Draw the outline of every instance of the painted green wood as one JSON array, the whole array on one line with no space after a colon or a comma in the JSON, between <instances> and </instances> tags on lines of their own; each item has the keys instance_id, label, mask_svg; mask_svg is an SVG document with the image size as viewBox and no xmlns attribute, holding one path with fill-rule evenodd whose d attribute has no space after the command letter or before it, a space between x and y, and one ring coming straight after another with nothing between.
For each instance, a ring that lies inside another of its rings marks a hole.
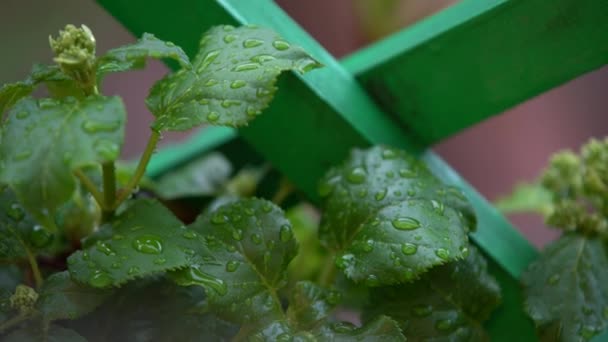
<instances>
[{"instance_id":1,"label":"painted green wood","mask_svg":"<svg viewBox=\"0 0 608 342\"><path fill-rule=\"evenodd\" d=\"M345 65L362 83L387 113L401 120L403 126L424 143L429 145L571 79L608 63L608 0L464 0L459 3L419 23L351 55L344 60Z\"/></svg>"},{"instance_id":2,"label":"painted green wood","mask_svg":"<svg viewBox=\"0 0 608 342\"><path fill-rule=\"evenodd\" d=\"M281 78L278 84L280 90L270 108L248 127L240 130L239 134L288 177L313 200L317 200L316 182L329 166L342 160L352 147L362 147L381 143L403 148L420 155L422 151L413 144L407 134L376 106L352 75L330 56L323 48L272 2L265 0L252 1L224 0L206 4L206 11L187 13L190 7L197 9L195 0L174 0L166 8L163 1L134 0L127 2L116 0L99 0L102 4L131 30L138 35L147 30L164 39L172 40L187 47L190 54L204 28L222 22L231 22L230 15L242 23L254 23L275 29L287 39L302 46L325 64L326 68L303 76L289 74ZM472 236L476 243L500 266L495 268L496 277L512 280L501 284L509 292L520 292L515 280L528 263L536 256L536 251L523 237L478 194L438 157L426 152L424 159L437 175L446 182L461 186L472 200L479 217L479 231ZM508 303L491 325L493 334L515 338L519 341L533 340L533 331L524 326L513 329L511 317L521 317L521 307L514 303ZM205 149L218 146L210 140L196 147L202 153ZM193 25L189 33L187 25Z\"/></svg>"}]
</instances>

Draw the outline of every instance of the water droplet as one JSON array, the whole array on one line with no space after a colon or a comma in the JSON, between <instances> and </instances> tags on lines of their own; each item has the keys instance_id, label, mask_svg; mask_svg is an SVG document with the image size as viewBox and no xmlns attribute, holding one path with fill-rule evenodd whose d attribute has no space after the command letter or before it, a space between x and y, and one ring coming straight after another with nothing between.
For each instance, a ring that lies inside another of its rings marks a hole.
<instances>
[{"instance_id":1,"label":"water droplet","mask_svg":"<svg viewBox=\"0 0 608 342\"><path fill-rule=\"evenodd\" d=\"M415 306L414 306L412 312L413 310L414 315L418 316L419 317L424 317L429 316L432 312L432 306L428 305L417 305Z\"/></svg>"},{"instance_id":2,"label":"water droplet","mask_svg":"<svg viewBox=\"0 0 608 342\"><path fill-rule=\"evenodd\" d=\"M234 100L226 99L221 102L221 106L224 108L229 108L233 106L237 106L241 104L242 102L238 100Z\"/></svg>"},{"instance_id":3,"label":"water droplet","mask_svg":"<svg viewBox=\"0 0 608 342\"><path fill-rule=\"evenodd\" d=\"M221 50L215 50L208 52L203 59L200 66L197 69L197 73L201 73L218 57L221 52Z\"/></svg>"},{"instance_id":4,"label":"water droplet","mask_svg":"<svg viewBox=\"0 0 608 342\"><path fill-rule=\"evenodd\" d=\"M255 233L253 234L252 234L250 238L255 245L259 245L262 241L261 236L259 234Z\"/></svg>"},{"instance_id":5,"label":"water droplet","mask_svg":"<svg viewBox=\"0 0 608 342\"><path fill-rule=\"evenodd\" d=\"M234 80L230 85L230 86L232 89L236 89L241 88L247 85L247 82L243 80Z\"/></svg>"},{"instance_id":6,"label":"water droplet","mask_svg":"<svg viewBox=\"0 0 608 342\"><path fill-rule=\"evenodd\" d=\"M448 319L441 319L443 320L438 320L435 326L438 330L443 331L451 330L453 328L454 324L454 323L452 320Z\"/></svg>"},{"instance_id":7,"label":"water droplet","mask_svg":"<svg viewBox=\"0 0 608 342\"><path fill-rule=\"evenodd\" d=\"M559 274L553 274L553 275L549 277L547 282L551 285L556 285L559 281L561 277Z\"/></svg>"},{"instance_id":8,"label":"water droplet","mask_svg":"<svg viewBox=\"0 0 608 342\"><path fill-rule=\"evenodd\" d=\"M292 342L293 340L293 336L289 333L281 333L276 337L276 341L279 342Z\"/></svg>"},{"instance_id":9,"label":"water droplet","mask_svg":"<svg viewBox=\"0 0 608 342\"><path fill-rule=\"evenodd\" d=\"M436 250L435 253L438 257L444 260L448 260L450 255L449 250L447 250L443 248L440 248Z\"/></svg>"},{"instance_id":10,"label":"water droplet","mask_svg":"<svg viewBox=\"0 0 608 342\"><path fill-rule=\"evenodd\" d=\"M469 256L470 252L470 251L467 246L462 246L461 248L460 246L460 250L464 258L467 258Z\"/></svg>"},{"instance_id":11,"label":"water droplet","mask_svg":"<svg viewBox=\"0 0 608 342\"><path fill-rule=\"evenodd\" d=\"M276 58L274 56L265 54L260 54L262 55L257 55L250 58L251 61L262 64L263 63L270 61L276 60Z\"/></svg>"},{"instance_id":12,"label":"water droplet","mask_svg":"<svg viewBox=\"0 0 608 342\"><path fill-rule=\"evenodd\" d=\"M405 243L404 245L403 243L401 250L403 254L408 255L412 255L416 253L418 248L417 245L410 243Z\"/></svg>"},{"instance_id":13,"label":"water droplet","mask_svg":"<svg viewBox=\"0 0 608 342\"><path fill-rule=\"evenodd\" d=\"M280 229L280 240L285 243L291 241L293 238L293 232L290 226L288 225L282 225Z\"/></svg>"},{"instance_id":14,"label":"water droplet","mask_svg":"<svg viewBox=\"0 0 608 342\"><path fill-rule=\"evenodd\" d=\"M280 51L282 51L286 50L290 48L290 44L287 42L283 40L274 40L272 44L274 48Z\"/></svg>"},{"instance_id":15,"label":"water droplet","mask_svg":"<svg viewBox=\"0 0 608 342\"><path fill-rule=\"evenodd\" d=\"M268 202L267 202L265 203L264 203L262 207L262 211L266 213L270 213L272 210L272 204Z\"/></svg>"},{"instance_id":16,"label":"water droplet","mask_svg":"<svg viewBox=\"0 0 608 342\"><path fill-rule=\"evenodd\" d=\"M93 134L100 132L113 132L120 127L120 122L116 121L112 122L103 122L91 120L85 120L82 124L82 129L87 133Z\"/></svg>"},{"instance_id":17,"label":"water droplet","mask_svg":"<svg viewBox=\"0 0 608 342\"><path fill-rule=\"evenodd\" d=\"M581 329L580 336L587 340L591 339L592 338L596 335L597 331L596 331L595 327L591 326L585 326Z\"/></svg>"},{"instance_id":18,"label":"water droplet","mask_svg":"<svg viewBox=\"0 0 608 342\"><path fill-rule=\"evenodd\" d=\"M397 157L397 155L395 151L391 149L386 149L382 151L382 155L383 159L393 159Z\"/></svg>"},{"instance_id":19,"label":"water droplet","mask_svg":"<svg viewBox=\"0 0 608 342\"><path fill-rule=\"evenodd\" d=\"M9 208L7 212L8 216L14 220L18 222L22 220L25 216L25 213L18 203L13 203Z\"/></svg>"},{"instance_id":20,"label":"water droplet","mask_svg":"<svg viewBox=\"0 0 608 342\"><path fill-rule=\"evenodd\" d=\"M247 39L243 41L243 47L248 48L253 48L261 45L265 42L263 40L255 39Z\"/></svg>"},{"instance_id":21,"label":"water droplet","mask_svg":"<svg viewBox=\"0 0 608 342\"><path fill-rule=\"evenodd\" d=\"M161 265L166 263L166 259L161 257L159 258L158 258L154 260L154 264Z\"/></svg>"},{"instance_id":22,"label":"water droplet","mask_svg":"<svg viewBox=\"0 0 608 342\"><path fill-rule=\"evenodd\" d=\"M101 288L107 287L108 286L112 284L113 279L106 273L99 270L96 270L93 274L91 278L89 280L89 284L94 287Z\"/></svg>"},{"instance_id":23,"label":"water droplet","mask_svg":"<svg viewBox=\"0 0 608 342\"><path fill-rule=\"evenodd\" d=\"M53 235L47 230L43 227L39 225L34 225L30 233L30 243L35 247L41 248L46 246L52 241Z\"/></svg>"},{"instance_id":24,"label":"water droplet","mask_svg":"<svg viewBox=\"0 0 608 342\"><path fill-rule=\"evenodd\" d=\"M391 222L394 228L400 230L411 230L416 229L420 227L420 222L417 220L411 217L398 217Z\"/></svg>"},{"instance_id":25,"label":"water droplet","mask_svg":"<svg viewBox=\"0 0 608 342\"><path fill-rule=\"evenodd\" d=\"M212 122L216 122L220 117L220 114L218 112L212 111L207 116L208 121Z\"/></svg>"},{"instance_id":26,"label":"water droplet","mask_svg":"<svg viewBox=\"0 0 608 342\"><path fill-rule=\"evenodd\" d=\"M197 237L197 235L194 231L190 230L188 230L182 234L183 237L187 239L193 239Z\"/></svg>"},{"instance_id":27,"label":"water droplet","mask_svg":"<svg viewBox=\"0 0 608 342\"><path fill-rule=\"evenodd\" d=\"M232 231L232 238L237 241L241 241L243 238L243 231L239 229L236 229Z\"/></svg>"},{"instance_id":28,"label":"water droplet","mask_svg":"<svg viewBox=\"0 0 608 342\"><path fill-rule=\"evenodd\" d=\"M38 104L41 109L47 109L57 105L57 101L53 99L47 98L43 98L38 100Z\"/></svg>"},{"instance_id":29,"label":"water droplet","mask_svg":"<svg viewBox=\"0 0 608 342\"><path fill-rule=\"evenodd\" d=\"M121 267L121 264L119 262L115 262L111 264L111 267L115 269L117 269Z\"/></svg>"},{"instance_id":30,"label":"water droplet","mask_svg":"<svg viewBox=\"0 0 608 342\"><path fill-rule=\"evenodd\" d=\"M192 267L179 271L178 272L176 281L180 284L185 286L192 285L202 285L210 288L216 293L221 296L225 295L227 292L227 286L224 281L202 271L197 267Z\"/></svg>"},{"instance_id":31,"label":"water droplet","mask_svg":"<svg viewBox=\"0 0 608 342\"><path fill-rule=\"evenodd\" d=\"M147 254L160 254L163 250L163 246L160 238L156 236L152 235L143 235L133 240L132 247L139 252Z\"/></svg>"},{"instance_id":32,"label":"water droplet","mask_svg":"<svg viewBox=\"0 0 608 342\"><path fill-rule=\"evenodd\" d=\"M238 261L228 261L226 265L226 271L229 272L235 272L238 268L240 266L240 262Z\"/></svg>"},{"instance_id":33,"label":"water droplet","mask_svg":"<svg viewBox=\"0 0 608 342\"><path fill-rule=\"evenodd\" d=\"M217 213L213 215L210 222L217 225L226 223L228 221L228 217L226 215L219 213Z\"/></svg>"},{"instance_id":34,"label":"water droplet","mask_svg":"<svg viewBox=\"0 0 608 342\"><path fill-rule=\"evenodd\" d=\"M260 64L256 63L245 63L238 65L232 69L234 70L232 71L239 72L254 70L258 69L260 66Z\"/></svg>"},{"instance_id":35,"label":"water droplet","mask_svg":"<svg viewBox=\"0 0 608 342\"><path fill-rule=\"evenodd\" d=\"M347 175L346 178L350 183L356 184L360 184L364 182L365 182L367 174L366 173L364 169L360 167L356 167L352 169L351 169Z\"/></svg>"},{"instance_id":36,"label":"water droplet","mask_svg":"<svg viewBox=\"0 0 608 342\"><path fill-rule=\"evenodd\" d=\"M378 191L375 195L375 199L378 201L380 201L384 199L387 193L387 188L382 189L384 190Z\"/></svg>"},{"instance_id":37,"label":"water droplet","mask_svg":"<svg viewBox=\"0 0 608 342\"><path fill-rule=\"evenodd\" d=\"M337 305L341 300L341 296L340 292L336 291L329 291L329 292L326 297L326 301L330 304L333 305Z\"/></svg>"},{"instance_id":38,"label":"water droplet","mask_svg":"<svg viewBox=\"0 0 608 342\"><path fill-rule=\"evenodd\" d=\"M368 275L365 281L366 286L370 287L374 287L379 285L380 283L379 279L374 275Z\"/></svg>"},{"instance_id":39,"label":"water droplet","mask_svg":"<svg viewBox=\"0 0 608 342\"><path fill-rule=\"evenodd\" d=\"M435 211L436 211L441 214L445 213L444 212L444 204L441 202L435 200L431 200L431 203Z\"/></svg>"},{"instance_id":40,"label":"water droplet","mask_svg":"<svg viewBox=\"0 0 608 342\"><path fill-rule=\"evenodd\" d=\"M416 173L414 171L407 169L400 169L399 172L400 177L405 178L414 178L416 177Z\"/></svg>"},{"instance_id":41,"label":"water droplet","mask_svg":"<svg viewBox=\"0 0 608 342\"><path fill-rule=\"evenodd\" d=\"M100 156L106 160L114 160L118 155L119 149L118 145L111 141L105 139L101 139L96 142L94 147L96 151Z\"/></svg>"},{"instance_id":42,"label":"water droplet","mask_svg":"<svg viewBox=\"0 0 608 342\"><path fill-rule=\"evenodd\" d=\"M342 269L344 269L354 262L354 256L351 254L346 254L336 259L335 263L337 268Z\"/></svg>"},{"instance_id":43,"label":"water droplet","mask_svg":"<svg viewBox=\"0 0 608 342\"><path fill-rule=\"evenodd\" d=\"M21 152L14 155L13 160L15 161L19 161L24 160L28 158L32 155L32 151L30 150L25 150Z\"/></svg>"},{"instance_id":44,"label":"water droplet","mask_svg":"<svg viewBox=\"0 0 608 342\"><path fill-rule=\"evenodd\" d=\"M29 116L29 112L25 111L21 111L16 114L17 119L24 119L28 117Z\"/></svg>"},{"instance_id":45,"label":"water droplet","mask_svg":"<svg viewBox=\"0 0 608 342\"><path fill-rule=\"evenodd\" d=\"M111 255L115 255L115 253L113 249L106 243L102 241L97 241L96 244L96 249L100 252L104 253L104 254L109 256Z\"/></svg>"},{"instance_id":46,"label":"water droplet","mask_svg":"<svg viewBox=\"0 0 608 342\"><path fill-rule=\"evenodd\" d=\"M204 86L209 87L213 86L219 83L219 81L215 79L211 78L212 79L208 79L204 84Z\"/></svg>"},{"instance_id":47,"label":"water droplet","mask_svg":"<svg viewBox=\"0 0 608 342\"><path fill-rule=\"evenodd\" d=\"M223 37L223 41L227 44L229 44L233 42L237 39L237 36L232 34L228 34Z\"/></svg>"},{"instance_id":48,"label":"water droplet","mask_svg":"<svg viewBox=\"0 0 608 342\"><path fill-rule=\"evenodd\" d=\"M370 239L364 243L362 248L364 252L371 252L373 250L374 246L374 241Z\"/></svg>"}]
</instances>

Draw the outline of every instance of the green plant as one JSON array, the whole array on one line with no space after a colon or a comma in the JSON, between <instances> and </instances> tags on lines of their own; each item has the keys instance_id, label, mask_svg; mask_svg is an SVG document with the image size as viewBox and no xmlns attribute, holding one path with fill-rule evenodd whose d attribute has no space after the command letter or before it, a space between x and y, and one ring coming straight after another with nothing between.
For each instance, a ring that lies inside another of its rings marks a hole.
<instances>
[{"instance_id":1,"label":"green plant","mask_svg":"<svg viewBox=\"0 0 608 342\"><path fill-rule=\"evenodd\" d=\"M547 224L563 231L560 238L546 247L538 260L530 265L522 280L526 294L525 310L535 322L541 339L548 341L572 341L589 339L608 327L608 235L608 139L601 141L593 139L582 147L579 155L569 151L561 152L552 157L549 166L537 183L520 185L513 194L500 200L498 206L507 212L538 212L545 216Z\"/></svg>"},{"instance_id":2,"label":"green plant","mask_svg":"<svg viewBox=\"0 0 608 342\"><path fill-rule=\"evenodd\" d=\"M292 192L288 181L281 182L272 202L243 196L254 194L268 167L243 169L233 178L229 161L214 154L156 180L144 179L144 172L163 130L187 130L205 123L243 127L268 105L276 89L274 84L281 71L294 70L302 73L320 67L319 63L269 30L251 26L237 28L226 26L213 28L202 37L199 54L191 61L179 47L146 34L134 44L114 49L97 58L93 34L85 27L68 26L51 42L57 65L37 65L27 80L0 88L0 110L3 114L0 141L0 235L1 283L0 332L9 340L105 341L113 339L130 341L199 340L201 336L214 340L286 341L365 340L445 340L474 341L487 339L482 324L500 303L500 288L488 273L485 259L467 237L477 224L472 209L460 190L441 184L423 164L404 152L383 146L354 150L343 164L332 168L319 183L321 218L317 229L315 208L302 203L283 211L279 206ZM173 59L182 67L154 84L145 103L155 117L148 145L135 167L117 162L124 136L125 109L120 98L100 95L100 85L105 75L144 67L146 58ZM140 187L151 190L162 200L191 196L214 197L195 221L187 226L158 200L131 195ZM46 84L50 97L37 99L28 96L40 83ZM339 321L333 311L353 316L350 323Z\"/></svg>"}]
</instances>

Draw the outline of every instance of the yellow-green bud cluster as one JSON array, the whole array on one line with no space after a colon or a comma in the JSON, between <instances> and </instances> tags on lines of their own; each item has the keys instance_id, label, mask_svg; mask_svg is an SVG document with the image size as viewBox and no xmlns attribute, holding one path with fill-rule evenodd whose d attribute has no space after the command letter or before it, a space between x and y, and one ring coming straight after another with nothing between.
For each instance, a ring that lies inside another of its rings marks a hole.
<instances>
[{"instance_id":1,"label":"yellow-green bud cluster","mask_svg":"<svg viewBox=\"0 0 608 342\"><path fill-rule=\"evenodd\" d=\"M49 37L50 46L55 54L54 60L61 68L65 73L84 86L87 87L93 86L95 81L95 73L96 55L95 57L96 44L95 39L90 29L83 24L79 29L73 25L67 25L64 30L60 31L59 35L56 39Z\"/></svg>"},{"instance_id":2,"label":"yellow-green bud cluster","mask_svg":"<svg viewBox=\"0 0 608 342\"><path fill-rule=\"evenodd\" d=\"M14 294L10 298L10 304L13 309L18 311L21 313L26 313L31 312L34 308L39 296L37 292L32 288L25 285L18 285L15 290Z\"/></svg>"}]
</instances>

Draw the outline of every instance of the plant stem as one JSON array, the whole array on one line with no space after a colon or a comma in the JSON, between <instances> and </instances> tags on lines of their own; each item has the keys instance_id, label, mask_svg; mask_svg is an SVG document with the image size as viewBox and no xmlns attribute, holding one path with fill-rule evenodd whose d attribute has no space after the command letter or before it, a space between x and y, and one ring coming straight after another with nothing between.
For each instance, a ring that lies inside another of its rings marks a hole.
<instances>
[{"instance_id":1,"label":"plant stem","mask_svg":"<svg viewBox=\"0 0 608 342\"><path fill-rule=\"evenodd\" d=\"M102 222L106 222L113 216L114 212L114 203L116 199L116 186L115 165L113 161L102 163L103 179L103 189L104 201L102 218Z\"/></svg>"},{"instance_id":2,"label":"plant stem","mask_svg":"<svg viewBox=\"0 0 608 342\"><path fill-rule=\"evenodd\" d=\"M28 259L37 288L41 287L43 283L43 278L40 271L38 263L35 256L34 256L28 248L24 248L27 254Z\"/></svg>"},{"instance_id":3,"label":"plant stem","mask_svg":"<svg viewBox=\"0 0 608 342\"><path fill-rule=\"evenodd\" d=\"M118 207L125 200L129 197L132 192L137 186L145 173L148 164L159 140L160 140L160 132L153 130L149 138L147 145L137 166L135 173L128 183L124 189L122 189L116 201L113 206L114 209Z\"/></svg>"},{"instance_id":4,"label":"plant stem","mask_svg":"<svg viewBox=\"0 0 608 342\"><path fill-rule=\"evenodd\" d=\"M93 182L79 169L78 169L74 171L74 173L81 183L91 194L98 204L102 209L105 208L104 198L103 197L102 193L98 190Z\"/></svg>"},{"instance_id":5,"label":"plant stem","mask_svg":"<svg viewBox=\"0 0 608 342\"><path fill-rule=\"evenodd\" d=\"M336 273L336 269L334 260L335 256L335 253L330 253L327 257L322 270L319 276L319 285L326 287L330 287L334 282Z\"/></svg>"},{"instance_id":6,"label":"plant stem","mask_svg":"<svg viewBox=\"0 0 608 342\"><path fill-rule=\"evenodd\" d=\"M282 178L279 185L279 188L272 198L272 202L279 206L280 206L283 201L293 192L294 188L292 184L286 179Z\"/></svg>"},{"instance_id":7,"label":"plant stem","mask_svg":"<svg viewBox=\"0 0 608 342\"><path fill-rule=\"evenodd\" d=\"M30 313L20 313L16 316L12 317L12 318L5 321L1 324L0 325L0 333L2 333L12 327L30 318Z\"/></svg>"}]
</instances>

